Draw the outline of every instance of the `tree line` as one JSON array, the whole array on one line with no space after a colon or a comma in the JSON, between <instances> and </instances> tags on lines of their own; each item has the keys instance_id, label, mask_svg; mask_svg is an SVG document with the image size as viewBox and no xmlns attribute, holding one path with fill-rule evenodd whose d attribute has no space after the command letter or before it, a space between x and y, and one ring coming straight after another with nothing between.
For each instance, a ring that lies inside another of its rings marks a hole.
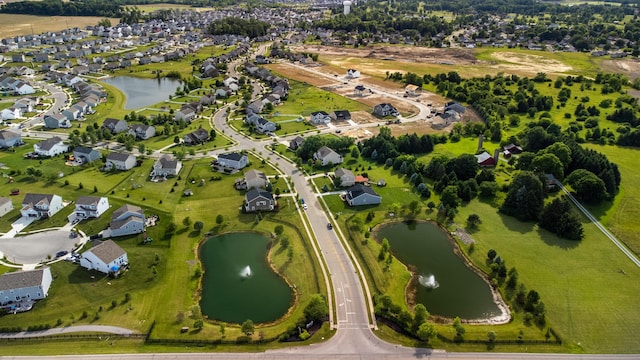
<instances>
[{"instance_id":1,"label":"tree line","mask_svg":"<svg viewBox=\"0 0 640 360\"><path fill-rule=\"evenodd\" d=\"M271 25L263 21L252 19L247 20L235 17L227 17L227 18L216 20L210 23L207 28L207 33L214 35L234 34L236 35L247 36L251 38L265 36Z\"/></svg>"}]
</instances>

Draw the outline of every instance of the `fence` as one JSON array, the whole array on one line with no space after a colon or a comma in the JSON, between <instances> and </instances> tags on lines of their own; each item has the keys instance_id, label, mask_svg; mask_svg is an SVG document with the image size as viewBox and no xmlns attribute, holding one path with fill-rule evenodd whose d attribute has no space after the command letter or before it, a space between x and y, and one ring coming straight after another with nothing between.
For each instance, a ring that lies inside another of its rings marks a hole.
<instances>
[{"instance_id":1,"label":"fence","mask_svg":"<svg viewBox=\"0 0 640 360\"><path fill-rule=\"evenodd\" d=\"M81 340L100 340L108 338L111 339L145 339L147 335L145 334L116 334L103 333L99 334L67 334L44 336L18 337L0 337L0 343L21 342L38 341Z\"/></svg>"}]
</instances>

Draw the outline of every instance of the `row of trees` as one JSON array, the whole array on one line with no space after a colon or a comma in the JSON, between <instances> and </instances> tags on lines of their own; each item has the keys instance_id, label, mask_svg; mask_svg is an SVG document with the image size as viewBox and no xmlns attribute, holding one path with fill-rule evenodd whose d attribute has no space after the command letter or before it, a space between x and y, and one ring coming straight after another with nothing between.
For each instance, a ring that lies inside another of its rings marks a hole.
<instances>
[{"instance_id":1,"label":"row of trees","mask_svg":"<svg viewBox=\"0 0 640 360\"><path fill-rule=\"evenodd\" d=\"M232 34L246 36L252 38L265 36L271 25L262 21L253 19L247 20L235 17L229 17L222 19L213 21L208 25L207 30L208 33L214 35L219 35Z\"/></svg>"}]
</instances>

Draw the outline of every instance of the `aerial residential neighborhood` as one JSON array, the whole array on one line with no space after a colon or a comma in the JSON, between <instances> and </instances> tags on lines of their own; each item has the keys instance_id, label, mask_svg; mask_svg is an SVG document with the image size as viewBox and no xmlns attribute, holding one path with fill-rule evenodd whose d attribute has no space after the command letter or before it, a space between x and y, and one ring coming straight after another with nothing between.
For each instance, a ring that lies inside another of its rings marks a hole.
<instances>
[{"instance_id":1,"label":"aerial residential neighborhood","mask_svg":"<svg viewBox=\"0 0 640 360\"><path fill-rule=\"evenodd\" d=\"M499 0L377 2L373 1L243 2L183 1L169 4L156 1L0 1L0 346L3 356L134 356L185 358L194 356L297 358L498 358L603 359L640 355L638 299L640 295L640 238L637 230L636 148L640 146L640 8L637 2L518 2Z\"/></svg>"}]
</instances>

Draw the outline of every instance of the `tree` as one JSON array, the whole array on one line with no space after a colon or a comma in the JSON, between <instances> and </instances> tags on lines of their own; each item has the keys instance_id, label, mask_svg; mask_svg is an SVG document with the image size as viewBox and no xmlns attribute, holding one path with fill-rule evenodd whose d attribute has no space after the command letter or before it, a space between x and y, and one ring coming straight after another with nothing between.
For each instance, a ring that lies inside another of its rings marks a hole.
<instances>
[{"instance_id":1,"label":"tree","mask_svg":"<svg viewBox=\"0 0 640 360\"><path fill-rule=\"evenodd\" d=\"M457 208L460 204L461 201L458 195L458 186L446 186L440 195L442 205L448 208Z\"/></svg>"},{"instance_id":2,"label":"tree","mask_svg":"<svg viewBox=\"0 0 640 360\"><path fill-rule=\"evenodd\" d=\"M326 301L323 295L319 294L315 294L311 296L311 297L309 302L305 308L304 311L305 318L307 322L313 321L316 322L320 322L324 320L328 316L329 312L328 306Z\"/></svg>"},{"instance_id":3,"label":"tree","mask_svg":"<svg viewBox=\"0 0 640 360\"><path fill-rule=\"evenodd\" d=\"M430 323L428 322L423 322L419 327L416 335L423 341L428 342L429 340L437 335L437 331L434 326Z\"/></svg>"},{"instance_id":4,"label":"tree","mask_svg":"<svg viewBox=\"0 0 640 360\"><path fill-rule=\"evenodd\" d=\"M566 181L576 192L576 196L582 200L589 203L597 203L607 198L609 195L606 190L605 182L589 170L581 169L577 169L567 176Z\"/></svg>"},{"instance_id":5,"label":"tree","mask_svg":"<svg viewBox=\"0 0 640 360\"><path fill-rule=\"evenodd\" d=\"M496 258L497 254L497 253L494 249L490 249L487 254L488 259L492 261Z\"/></svg>"},{"instance_id":6,"label":"tree","mask_svg":"<svg viewBox=\"0 0 640 360\"><path fill-rule=\"evenodd\" d=\"M562 237L571 240L581 240L584 236L584 232L582 224L577 214L575 214L570 203L566 198L562 197L563 198L556 198L549 204L543 210L539 224L541 227Z\"/></svg>"},{"instance_id":7,"label":"tree","mask_svg":"<svg viewBox=\"0 0 640 360\"><path fill-rule=\"evenodd\" d=\"M182 222L185 227L189 227L191 224L191 220L189 216L188 216L184 218Z\"/></svg>"},{"instance_id":8,"label":"tree","mask_svg":"<svg viewBox=\"0 0 640 360\"><path fill-rule=\"evenodd\" d=\"M202 319L198 319L194 321L194 325L193 325L195 329L199 330L203 328L204 324L204 323Z\"/></svg>"},{"instance_id":9,"label":"tree","mask_svg":"<svg viewBox=\"0 0 640 360\"><path fill-rule=\"evenodd\" d=\"M543 152L553 154L563 163L566 170L571 163L572 159L571 154L572 156L571 149L567 145L561 142L556 142L545 149Z\"/></svg>"},{"instance_id":10,"label":"tree","mask_svg":"<svg viewBox=\"0 0 640 360\"><path fill-rule=\"evenodd\" d=\"M478 227L478 226L481 222L480 217L476 214L470 214L467 219L467 225L469 228L474 229Z\"/></svg>"},{"instance_id":11,"label":"tree","mask_svg":"<svg viewBox=\"0 0 640 360\"><path fill-rule=\"evenodd\" d=\"M509 191L500 211L504 213L515 217L522 221L537 220L542 210L544 203L544 196L542 182L536 174L528 171L522 171L517 173L509 187Z\"/></svg>"},{"instance_id":12,"label":"tree","mask_svg":"<svg viewBox=\"0 0 640 360\"><path fill-rule=\"evenodd\" d=\"M463 154L447 163L447 171L453 171L456 175L459 180L463 181L475 177L478 171L479 167L478 162L475 156L471 154Z\"/></svg>"},{"instance_id":13,"label":"tree","mask_svg":"<svg viewBox=\"0 0 640 360\"><path fill-rule=\"evenodd\" d=\"M462 325L461 320L459 317L455 317L452 325L454 328L456 332L456 336L461 337L465 334L466 330Z\"/></svg>"},{"instance_id":14,"label":"tree","mask_svg":"<svg viewBox=\"0 0 640 360\"><path fill-rule=\"evenodd\" d=\"M202 221L196 221L194 224L194 230L198 232L200 232L204 227L204 225Z\"/></svg>"},{"instance_id":15,"label":"tree","mask_svg":"<svg viewBox=\"0 0 640 360\"><path fill-rule=\"evenodd\" d=\"M243 333L247 336L253 334L255 328L252 320L247 320L242 323L241 328L242 333Z\"/></svg>"},{"instance_id":16,"label":"tree","mask_svg":"<svg viewBox=\"0 0 640 360\"><path fill-rule=\"evenodd\" d=\"M487 335L490 342L494 342L495 341L497 336L496 335L495 331L489 331Z\"/></svg>"},{"instance_id":17,"label":"tree","mask_svg":"<svg viewBox=\"0 0 640 360\"><path fill-rule=\"evenodd\" d=\"M419 201L415 200L414 200L409 204L409 208L412 214L415 214L420 211L420 205Z\"/></svg>"},{"instance_id":18,"label":"tree","mask_svg":"<svg viewBox=\"0 0 640 360\"><path fill-rule=\"evenodd\" d=\"M545 174L552 174L556 179L561 180L564 178L564 165L557 156L551 153L544 153L533 158L531 165L535 171Z\"/></svg>"},{"instance_id":19,"label":"tree","mask_svg":"<svg viewBox=\"0 0 640 360\"><path fill-rule=\"evenodd\" d=\"M278 236L282 234L284 230L284 228L283 226L279 224L280 225L276 225L274 229L274 233Z\"/></svg>"},{"instance_id":20,"label":"tree","mask_svg":"<svg viewBox=\"0 0 640 360\"><path fill-rule=\"evenodd\" d=\"M413 333L417 333L417 332L422 324L426 322L426 321L430 315L423 304L420 303L415 306L414 311L414 317L412 323L411 329Z\"/></svg>"},{"instance_id":21,"label":"tree","mask_svg":"<svg viewBox=\"0 0 640 360\"><path fill-rule=\"evenodd\" d=\"M216 224L221 225L224 221L224 216L222 214L218 214L216 217Z\"/></svg>"},{"instance_id":22,"label":"tree","mask_svg":"<svg viewBox=\"0 0 640 360\"><path fill-rule=\"evenodd\" d=\"M360 156L360 152L357 146L354 146L351 151L351 157L355 159L358 159Z\"/></svg>"}]
</instances>

